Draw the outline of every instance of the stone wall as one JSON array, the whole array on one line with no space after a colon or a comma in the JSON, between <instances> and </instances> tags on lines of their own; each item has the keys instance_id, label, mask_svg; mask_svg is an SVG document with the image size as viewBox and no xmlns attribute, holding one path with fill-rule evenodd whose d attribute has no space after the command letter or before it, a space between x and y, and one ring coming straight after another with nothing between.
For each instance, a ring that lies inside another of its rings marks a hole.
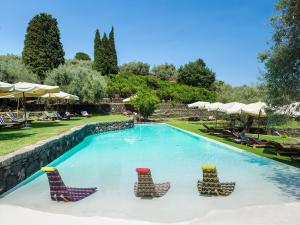
<instances>
[{"instance_id":1,"label":"stone wall","mask_svg":"<svg viewBox=\"0 0 300 225\"><path fill-rule=\"evenodd\" d=\"M125 121L105 122L86 125L75 128L63 134L24 148L10 154L4 156L0 156L0 194L4 193L36 172L42 167L45 166L81 142L86 137L93 134L106 132L115 130L119 130L131 128L134 126L134 121L132 119Z\"/></svg>"},{"instance_id":2,"label":"stone wall","mask_svg":"<svg viewBox=\"0 0 300 225\"><path fill-rule=\"evenodd\" d=\"M161 103L159 107L151 117L154 118L174 117L199 117L199 119L207 119L209 114L206 110L202 110L195 108L188 108L186 104L182 104L178 103L175 105L170 104L172 103Z\"/></svg>"}]
</instances>

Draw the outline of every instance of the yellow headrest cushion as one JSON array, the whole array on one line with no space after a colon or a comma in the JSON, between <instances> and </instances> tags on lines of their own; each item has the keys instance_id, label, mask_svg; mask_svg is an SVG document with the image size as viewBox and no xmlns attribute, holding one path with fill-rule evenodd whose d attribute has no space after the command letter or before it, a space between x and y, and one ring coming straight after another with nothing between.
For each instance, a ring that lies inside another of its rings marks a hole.
<instances>
[{"instance_id":1,"label":"yellow headrest cushion","mask_svg":"<svg viewBox=\"0 0 300 225\"><path fill-rule=\"evenodd\" d=\"M216 166L212 165L203 165L202 168L204 170L208 170L215 171L216 170Z\"/></svg>"},{"instance_id":2,"label":"yellow headrest cushion","mask_svg":"<svg viewBox=\"0 0 300 225\"><path fill-rule=\"evenodd\" d=\"M54 167L42 167L41 170L45 172L54 172L58 170Z\"/></svg>"}]
</instances>

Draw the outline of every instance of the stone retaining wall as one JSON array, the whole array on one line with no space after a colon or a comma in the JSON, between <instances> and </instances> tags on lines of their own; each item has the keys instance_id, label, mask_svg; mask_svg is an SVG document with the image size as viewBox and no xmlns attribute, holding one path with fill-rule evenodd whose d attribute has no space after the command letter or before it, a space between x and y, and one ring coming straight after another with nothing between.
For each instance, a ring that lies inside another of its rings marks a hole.
<instances>
[{"instance_id":1,"label":"stone retaining wall","mask_svg":"<svg viewBox=\"0 0 300 225\"><path fill-rule=\"evenodd\" d=\"M81 142L86 137L93 134L125 129L132 128L135 122L131 119L126 121L102 122L103 123L90 124L75 128L63 134L24 148L10 154L4 156L0 156L0 194L4 193L18 184L36 172L42 167L48 164Z\"/></svg>"}]
</instances>

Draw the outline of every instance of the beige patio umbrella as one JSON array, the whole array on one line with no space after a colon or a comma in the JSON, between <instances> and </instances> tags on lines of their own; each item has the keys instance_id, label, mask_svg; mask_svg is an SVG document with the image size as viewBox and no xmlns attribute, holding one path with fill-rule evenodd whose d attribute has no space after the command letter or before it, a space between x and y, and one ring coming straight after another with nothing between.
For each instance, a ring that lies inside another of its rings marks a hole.
<instances>
[{"instance_id":1,"label":"beige patio umbrella","mask_svg":"<svg viewBox=\"0 0 300 225\"><path fill-rule=\"evenodd\" d=\"M0 95L6 95L7 92L9 92L13 91L14 87L14 85L4 82L0 82Z\"/></svg>"},{"instance_id":2,"label":"beige patio umbrella","mask_svg":"<svg viewBox=\"0 0 300 225\"><path fill-rule=\"evenodd\" d=\"M199 101L189 104L188 105L189 108L193 108L206 109L206 106L210 104L209 102L202 101Z\"/></svg>"},{"instance_id":3,"label":"beige patio umbrella","mask_svg":"<svg viewBox=\"0 0 300 225\"><path fill-rule=\"evenodd\" d=\"M26 97L40 97L45 94L50 93L56 93L60 91L59 87L57 86L53 86L38 84L23 82L19 82L13 85L14 86L12 91L4 93L2 97L3 98L23 98L24 106L25 117L25 121L27 121L26 108Z\"/></svg>"}]
</instances>

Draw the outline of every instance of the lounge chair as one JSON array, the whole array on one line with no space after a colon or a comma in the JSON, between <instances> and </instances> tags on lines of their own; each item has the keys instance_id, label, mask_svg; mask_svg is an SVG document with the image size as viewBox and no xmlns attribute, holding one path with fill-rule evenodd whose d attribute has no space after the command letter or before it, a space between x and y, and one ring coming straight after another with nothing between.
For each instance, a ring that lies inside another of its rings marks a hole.
<instances>
[{"instance_id":1,"label":"lounge chair","mask_svg":"<svg viewBox=\"0 0 300 225\"><path fill-rule=\"evenodd\" d=\"M161 197L165 195L166 194L170 187L170 182L161 183L157 184L154 184L151 174L151 172L149 168L137 168L136 171L138 175L138 180L139 181L134 184L134 191L136 196L139 197L151 197L149 198L157 197Z\"/></svg>"},{"instance_id":2,"label":"lounge chair","mask_svg":"<svg viewBox=\"0 0 300 225\"><path fill-rule=\"evenodd\" d=\"M204 165L202 166L203 174L203 181L199 180L197 185L199 193L202 195L209 196L227 196L231 194L234 190L235 186L235 182L221 183L219 181L216 168L215 166L208 165Z\"/></svg>"},{"instance_id":3,"label":"lounge chair","mask_svg":"<svg viewBox=\"0 0 300 225\"><path fill-rule=\"evenodd\" d=\"M42 167L41 170L45 172L46 172L48 178L50 189L50 195L52 200L57 201L72 202L82 200L82 199L87 197L97 191L97 188L76 188L66 187L57 169L53 167Z\"/></svg>"},{"instance_id":4,"label":"lounge chair","mask_svg":"<svg viewBox=\"0 0 300 225\"><path fill-rule=\"evenodd\" d=\"M92 117L92 114L90 114L86 111L81 111L81 115L84 117Z\"/></svg>"},{"instance_id":5,"label":"lounge chair","mask_svg":"<svg viewBox=\"0 0 300 225\"><path fill-rule=\"evenodd\" d=\"M268 144L270 147L274 147L269 149L268 150L268 151L277 155L278 156L284 155L287 156L300 156L300 147L298 146L285 146L285 145L278 142L273 141L269 141Z\"/></svg>"},{"instance_id":6,"label":"lounge chair","mask_svg":"<svg viewBox=\"0 0 300 225\"><path fill-rule=\"evenodd\" d=\"M0 126L4 127L5 126L11 126L16 128L21 127L25 124L23 123L22 123L10 121L5 120L3 116L1 114L0 116Z\"/></svg>"},{"instance_id":7,"label":"lounge chair","mask_svg":"<svg viewBox=\"0 0 300 225\"><path fill-rule=\"evenodd\" d=\"M25 122L30 123L33 121L31 120L22 120L24 119L21 120L17 119L12 112L6 112L6 114L10 119L12 122L21 123L27 123Z\"/></svg>"},{"instance_id":8,"label":"lounge chair","mask_svg":"<svg viewBox=\"0 0 300 225\"><path fill-rule=\"evenodd\" d=\"M55 114L57 118L57 119L62 120L70 120L70 116L63 115L58 112L55 112Z\"/></svg>"},{"instance_id":9,"label":"lounge chair","mask_svg":"<svg viewBox=\"0 0 300 225\"><path fill-rule=\"evenodd\" d=\"M55 116L54 116L49 113L48 111L44 111L44 116L45 114L46 119L55 120L57 120L58 119L56 114Z\"/></svg>"}]
</instances>

